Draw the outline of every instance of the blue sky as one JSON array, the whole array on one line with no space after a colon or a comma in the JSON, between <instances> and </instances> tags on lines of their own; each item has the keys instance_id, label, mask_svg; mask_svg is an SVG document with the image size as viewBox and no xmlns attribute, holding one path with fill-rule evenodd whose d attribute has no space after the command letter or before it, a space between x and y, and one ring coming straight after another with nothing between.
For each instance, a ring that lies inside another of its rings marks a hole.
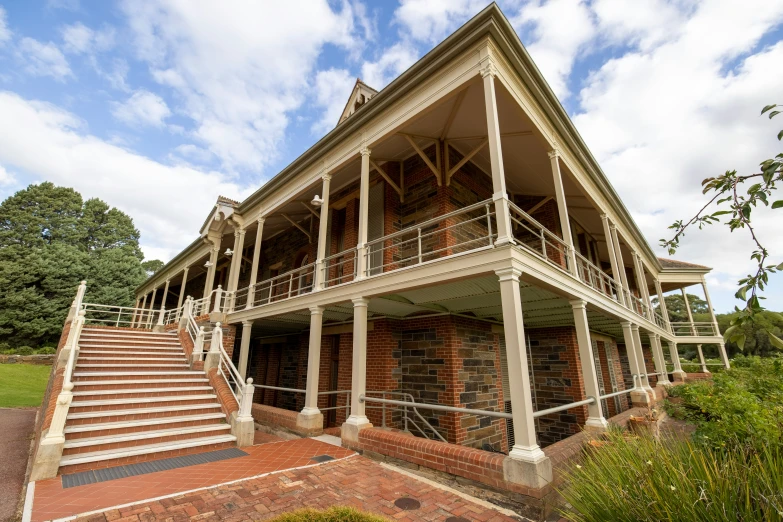
<instances>
[{"instance_id":1,"label":"blue sky","mask_svg":"<svg viewBox=\"0 0 783 522\"><path fill-rule=\"evenodd\" d=\"M0 0L0 198L34 182L46 180L74 187L88 197L97 196L131 214L141 232L146 257L168 259L190 242L218 194L240 199L253 191L333 127L357 76L379 90L488 3L475 0L407 0L380 2L353 0L191 2L187 0ZM781 150L774 136L783 124L758 118L761 106L783 100L783 42L783 0L551 0L503 1L499 3L653 247L673 220L699 208L701 178L735 168L746 172ZM753 267L747 259L747 240L719 229L688 235L678 258L716 267L709 280L718 310L732 308L734 282ZM772 212L760 212L756 220L772 251L783 257L783 240ZM767 296L770 307L783 309L782 280Z\"/></svg>"}]
</instances>

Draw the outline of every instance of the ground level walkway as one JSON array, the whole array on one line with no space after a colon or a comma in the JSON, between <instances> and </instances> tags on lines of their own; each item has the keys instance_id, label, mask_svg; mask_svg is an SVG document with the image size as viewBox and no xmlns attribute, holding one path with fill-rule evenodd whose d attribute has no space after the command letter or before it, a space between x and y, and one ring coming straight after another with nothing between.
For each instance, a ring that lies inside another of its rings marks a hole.
<instances>
[{"instance_id":1,"label":"ground level walkway","mask_svg":"<svg viewBox=\"0 0 783 522\"><path fill-rule=\"evenodd\" d=\"M324 508L334 505L348 505L397 520L422 520L443 521L455 516L467 520L494 521L511 521L510 512L360 456L349 450L314 439L281 440L260 436L256 441L265 443L245 448L247 456L73 487L64 488L60 477L35 483L32 522L61 519L125 522L206 520L215 521L263 520L303 507ZM405 510L394 504L400 498L412 498L420 504L417 509Z\"/></svg>"},{"instance_id":2,"label":"ground level walkway","mask_svg":"<svg viewBox=\"0 0 783 522\"><path fill-rule=\"evenodd\" d=\"M25 481L25 476L31 442L31 437L35 427L36 409L32 408L0 408L0 426L3 432L3 436L0 440L0 521L11 521L17 519L17 511L21 494Z\"/></svg>"}]
</instances>

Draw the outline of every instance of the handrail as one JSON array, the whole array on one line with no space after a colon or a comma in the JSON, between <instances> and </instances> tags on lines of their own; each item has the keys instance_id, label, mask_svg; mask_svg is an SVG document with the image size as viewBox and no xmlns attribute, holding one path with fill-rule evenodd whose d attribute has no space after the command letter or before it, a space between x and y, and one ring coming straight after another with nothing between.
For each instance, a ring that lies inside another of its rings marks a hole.
<instances>
[{"instance_id":1,"label":"handrail","mask_svg":"<svg viewBox=\"0 0 783 522\"><path fill-rule=\"evenodd\" d=\"M81 308L86 314L85 321L92 323L97 323L114 324L115 327L126 326L126 325L140 327L143 325L150 327L155 323L156 315L160 314L160 310L152 310L145 308L139 308L109 305L105 305L93 303L82 303Z\"/></svg>"},{"instance_id":2,"label":"handrail","mask_svg":"<svg viewBox=\"0 0 783 522\"><path fill-rule=\"evenodd\" d=\"M358 248L352 247L336 254L331 255L324 258L321 263L322 276L321 280L324 287L336 286L336 285L355 280L358 268ZM353 264L350 273L342 273L342 266L352 262ZM335 271L335 277L328 277L333 270ZM338 261L331 263L334 260Z\"/></svg>"},{"instance_id":3,"label":"handrail","mask_svg":"<svg viewBox=\"0 0 783 522\"><path fill-rule=\"evenodd\" d=\"M383 398L387 395L401 395L407 404L407 399L410 399L410 404L414 404L415 400L411 393L392 390L383 390L377 391L371 390L367 390L366 393L375 394L382 394ZM443 442L447 442L437 429L432 426L429 422L418 410L416 406L411 406L414 414L428 428ZM404 418L406 432L408 422L411 422L422 435L427 438L430 438L423 429L416 424L414 420L408 417L408 409L406 405ZM382 416L382 426L385 427L386 416L384 403L381 404L384 406Z\"/></svg>"},{"instance_id":4,"label":"handrail","mask_svg":"<svg viewBox=\"0 0 783 522\"><path fill-rule=\"evenodd\" d=\"M546 409L533 412L532 417L535 419L547 415L570 409L581 406L591 404L596 402L596 399L593 397L588 397L587 399Z\"/></svg>"},{"instance_id":5,"label":"handrail","mask_svg":"<svg viewBox=\"0 0 783 522\"><path fill-rule=\"evenodd\" d=\"M577 260L577 275L581 281L594 289L599 291L607 295L616 301L619 301L618 290L620 286L618 282L606 273L599 267L578 252L574 252ZM587 268L587 277L583 276L582 272L580 269L580 263ZM596 286L593 275L596 275L601 283L600 287ZM604 285L608 286L608 291L604 289Z\"/></svg>"},{"instance_id":6,"label":"handrail","mask_svg":"<svg viewBox=\"0 0 783 522\"><path fill-rule=\"evenodd\" d=\"M259 306L254 304L260 300L266 300L265 304L285 300L300 295L312 292L314 283L315 267L316 263L314 262L303 266L295 268L286 272L256 283L252 286L253 292L253 303L248 307ZM231 296L232 302L231 309L248 305L247 298L250 294L251 285L235 291ZM288 283L288 290L275 295L275 288L285 283ZM305 284L297 284L296 290L294 287L294 277L305 278ZM264 297L259 296L263 290L267 290L268 294ZM246 298L244 302L240 301L242 297Z\"/></svg>"},{"instance_id":7,"label":"handrail","mask_svg":"<svg viewBox=\"0 0 783 522\"><path fill-rule=\"evenodd\" d=\"M546 261L553 266L568 273L574 274L571 257L572 248L562 239L515 204L509 201L510 216L512 223L512 228L514 223L523 228L533 235L539 237L536 241L541 243L541 249L540 251L515 236L515 240L519 246L523 247ZM554 262L550 257L547 251L547 245L558 251L562 250L563 260L563 264ZM514 215L516 213L522 219L535 226L538 230L533 230L529 226Z\"/></svg>"},{"instance_id":8,"label":"handrail","mask_svg":"<svg viewBox=\"0 0 783 522\"><path fill-rule=\"evenodd\" d=\"M677 322L671 322L672 333L676 336L718 336L719 334L716 330L715 323L704 321L679 321Z\"/></svg>"}]
</instances>

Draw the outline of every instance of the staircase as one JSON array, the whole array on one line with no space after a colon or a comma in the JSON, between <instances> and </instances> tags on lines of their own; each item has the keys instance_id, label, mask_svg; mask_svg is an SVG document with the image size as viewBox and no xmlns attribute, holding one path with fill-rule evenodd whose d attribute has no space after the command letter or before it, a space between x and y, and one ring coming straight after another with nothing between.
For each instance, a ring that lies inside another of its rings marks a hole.
<instances>
[{"instance_id":1,"label":"staircase","mask_svg":"<svg viewBox=\"0 0 783 522\"><path fill-rule=\"evenodd\" d=\"M203 371L191 371L176 333L155 333L139 330L96 328L85 326L79 340L80 349L73 374L73 397L65 423L65 443L58 473L65 474L234 447L236 443L216 395Z\"/></svg>"}]
</instances>

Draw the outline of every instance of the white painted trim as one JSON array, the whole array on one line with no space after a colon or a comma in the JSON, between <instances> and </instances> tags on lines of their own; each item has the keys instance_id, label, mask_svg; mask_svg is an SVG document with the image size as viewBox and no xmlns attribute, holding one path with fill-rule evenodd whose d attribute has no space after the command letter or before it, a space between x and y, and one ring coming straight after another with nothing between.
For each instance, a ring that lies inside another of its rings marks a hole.
<instances>
[{"instance_id":1,"label":"white painted trim","mask_svg":"<svg viewBox=\"0 0 783 522\"><path fill-rule=\"evenodd\" d=\"M33 481L28 483L22 515L22 522L31 522L34 498L35 486L35 481Z\"/></svg>"}]
</instances>

